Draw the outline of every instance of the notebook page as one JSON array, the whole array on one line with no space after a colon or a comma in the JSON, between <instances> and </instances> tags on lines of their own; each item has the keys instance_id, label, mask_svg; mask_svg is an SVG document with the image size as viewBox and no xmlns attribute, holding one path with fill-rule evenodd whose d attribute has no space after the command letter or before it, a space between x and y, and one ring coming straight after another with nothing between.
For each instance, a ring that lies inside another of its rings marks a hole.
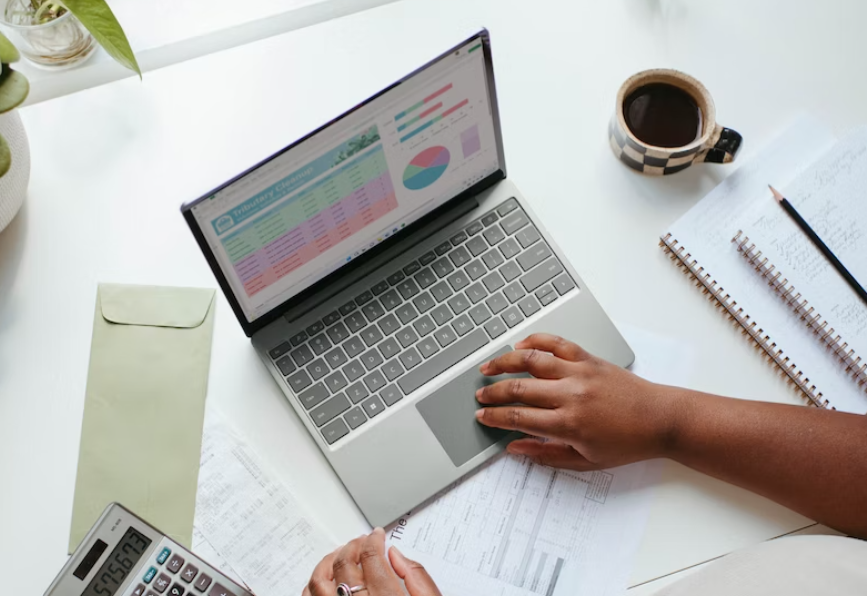
<instances>
[{"instance_id":1,"label":"notebook page","mask_svg":"<svg viewBox=\"0 0 867 596\"><path fill-rule=\"evenodd\" d=\"M770 215L781 208L771 198L767 185L772 182L783 188L824 154L834 143L833 136L814 120L805 118L799 121L728 177L686 214L667 230L705 270L769 336L835 407L861 413L867 412L867 400L834 356L830 354L807 327L784 305L776 294L740 255L731 240L738 231L747 229L764 214Z\"/></svg>"},{"instance_id":2,"label":"notebook page","mask_svg":"<svg viewBox=\"0 0 867 596\"><path fill-rule=\"evenodd\" d=\"M862 127L849 134L820 160L780 190L862 285L867 283L867 202L863 198L867 183L867 127ZM780 207L758 215L744 231L763 253L829 324L862 359L867 358L867 307L804 233ZM829 397L837 408L852 411L864 411L867 394L862 386L862 395L850 403L849 392Z\"/></svg>"}]
</instances>

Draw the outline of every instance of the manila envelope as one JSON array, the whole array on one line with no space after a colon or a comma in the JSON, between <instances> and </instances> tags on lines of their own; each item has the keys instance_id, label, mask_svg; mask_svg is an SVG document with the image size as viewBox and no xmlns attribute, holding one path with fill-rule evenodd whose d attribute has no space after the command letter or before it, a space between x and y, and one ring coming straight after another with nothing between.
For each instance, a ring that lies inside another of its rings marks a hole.
<instances>
[{"instance_id":1,"label":"manila envelope","mask_svg":"<svg viewBox=\"0 0 867 596\"><path fill-rule=\"evenodd\" d=\"M214 289L99 284L97 296L69 548L71 554L109 503L120 503L189 549L194 517L214 316Z\"/></svg>"}]
</instances>

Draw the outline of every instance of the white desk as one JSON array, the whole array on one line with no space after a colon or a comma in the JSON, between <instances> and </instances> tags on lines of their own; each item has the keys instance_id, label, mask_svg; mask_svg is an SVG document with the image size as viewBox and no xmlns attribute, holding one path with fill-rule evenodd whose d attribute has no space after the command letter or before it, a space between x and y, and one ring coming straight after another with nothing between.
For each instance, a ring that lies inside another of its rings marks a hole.
<instances>
[{"instance_id":1,"label":"white desk","mask_svg":"<svg viewBox=\"0 0 867 596\"><path fill-rule=\"evenodd\" d=\"M685 341L697 354L690 385L706 391L791 402L798 401L777 376L656 247L658 234L731 171L731 167L700 166L666 180L641 177L611 158L605 132L617 88L629 74L648 67L673 66L699 77L714 94L721 123L741 131L747 141L741 160L801 110L813 111L839 132L861 122L867 87L858 65L867 6L859 2L699 2L652 0L609 0L605 2L488 0L407 0L154 72L30 107L22 112L31 140L33 168L29 199L20 215L0 237L0 565L6 589L13 594L39 594L64 562L69 529L96 284L100 281L205 286L217 285L177 210L180 203L216 185L434 55L480 24L491 28L509 171L613 318ZM223 410L338 540L363 532L364 521L254 354L224 299L219 300L209 390L209 403ZM669 465L632 578L638 583L809 524L808 520L742 491Z\"/></svg>"}]
</instances>

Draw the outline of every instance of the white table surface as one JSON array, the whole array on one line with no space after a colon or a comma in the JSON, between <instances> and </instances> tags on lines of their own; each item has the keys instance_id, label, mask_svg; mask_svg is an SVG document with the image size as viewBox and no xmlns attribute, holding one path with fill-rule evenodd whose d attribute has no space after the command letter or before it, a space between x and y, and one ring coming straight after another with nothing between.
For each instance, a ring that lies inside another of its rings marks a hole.
<instances>
[{"instance_id":1,"label":"white table surface","mask_svg":"<svg viewBox=\"0 0 867 596\"><path fill-rule=\"evenodd\" d=\"M0 239L0 571L9 594L34 594L44 590L66 558L96 285L99 281L217 287L178 210L179 204L204 192L431 57L479 25L489 26L492 36L509 172L613 319L681 340L696 354L689 385L709 392L796 403L798 398L657 247L658 235L735 167L702 165L664 180L640 176L612 159L605 132L618 86L629 75L646 67L673 66L699 77L713 93L721 123L739 130L746 139L741 161L801 111L812 111L839 133L861 122L867 87L859 65L867 4L856 2L613 0L592 3L574 0L406 0L149 73L143 81L124 80L21 110L31 141L33 167L28 202ZM208 403L222 410L335 537L343 541L365 530L365 522L251 348L223 297L218 300ZM807 519L755 496L673 465L667 465L632 577L635 585L811 523Z\"/></svg>"}]
</instances>

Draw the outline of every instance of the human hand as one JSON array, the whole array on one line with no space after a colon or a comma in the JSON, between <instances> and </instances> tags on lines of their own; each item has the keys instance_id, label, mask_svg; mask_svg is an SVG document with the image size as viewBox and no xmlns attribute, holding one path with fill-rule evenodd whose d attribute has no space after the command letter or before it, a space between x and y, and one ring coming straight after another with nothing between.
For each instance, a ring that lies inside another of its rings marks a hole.
<instances>
[{"instance_id":1,"label":"human hand","mask_svg":"<svg viewBox=\"0 0 867 596\"><path fill-rule=\"evenodd\" d=\"M371 534L357 538L325 557L315 568L308 584L303 591L303 596L336 596L338 585L345 584L350 587L364 586L365 590L357 592L354 596L401 596L405 594L400 581L404 581L406 589L411 596L442 596L431 578L422 565L405 557L395 546L390 548L386 560L385 547L385 532L380 528L376 528Z\"/></svg>"},{"instance_id":2,"label":"human hand","mask_svg":"<svg viewBox=\"0 0 867 596\"><path fill-rule=\"evenodd\" d=\"M582 471L613 467L655 457L663 457L675 431L675 416L678 411L678 389L654 384L602 359L593 356L574 343L553 335L535 334L515 344L515 350L482 365L480 371L489 377L507 373L530 373L534 378L513 378L484 387L476 393L477 400L486 407L476 412L479 423L492 427L519 431L538 438L517 439L508 446L509 453L524 455L543 465Z\"/></svg>"}]
</instances>

